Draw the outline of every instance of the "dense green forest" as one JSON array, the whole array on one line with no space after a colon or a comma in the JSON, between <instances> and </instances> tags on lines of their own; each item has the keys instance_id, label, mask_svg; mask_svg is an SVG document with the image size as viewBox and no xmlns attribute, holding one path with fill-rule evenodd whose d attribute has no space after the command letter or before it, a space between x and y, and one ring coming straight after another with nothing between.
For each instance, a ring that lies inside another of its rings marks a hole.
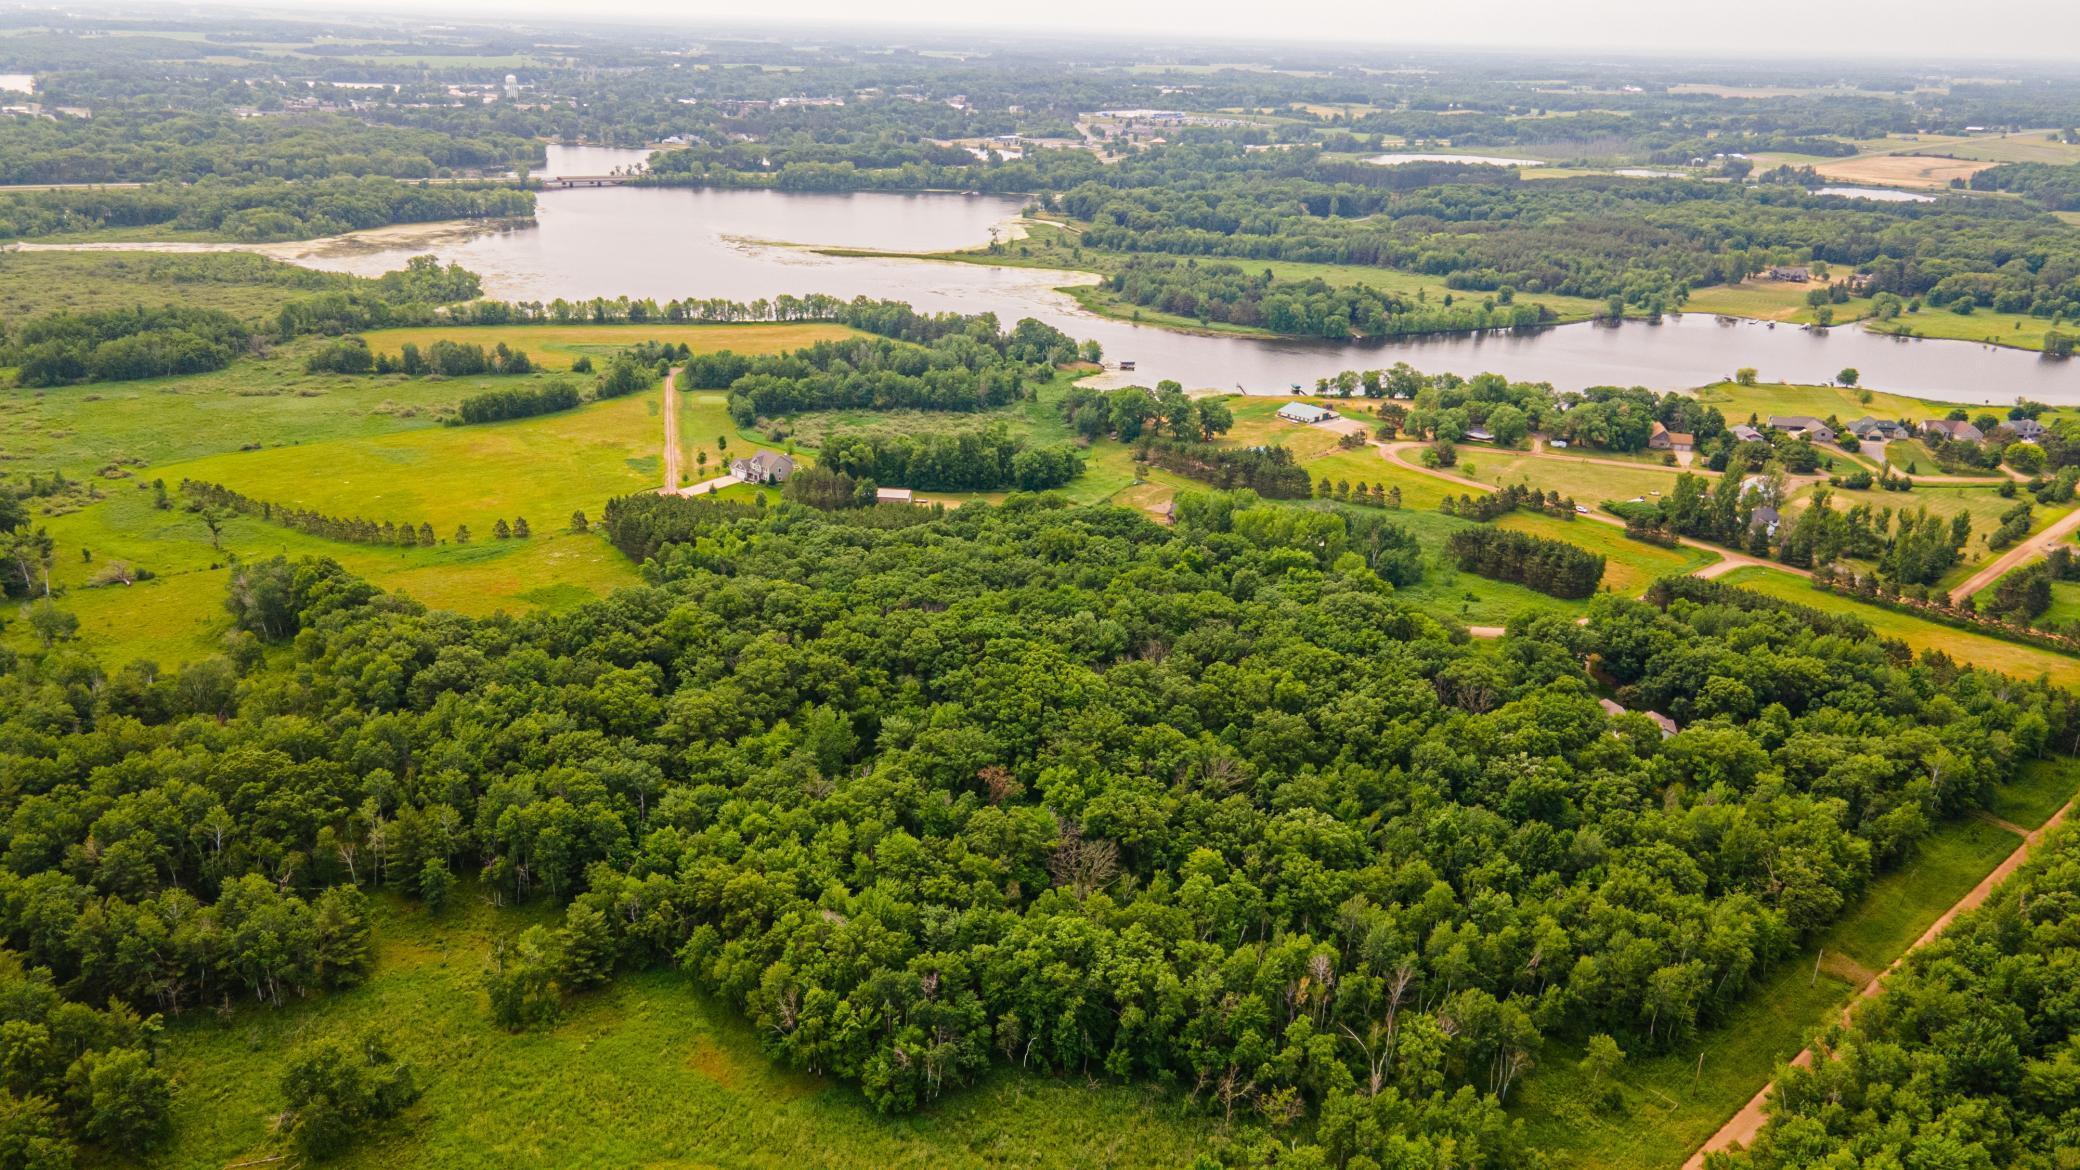
<instances>
[{"instance_id":1,"label":"dense green forest","mask_svg":"<svg viewBox=\"0 0 2080 1170\"><path fill-rule=\"evenodd\" d=\"M1532 620L1489 654L1402 605L1367 559L1398 547L1383 513L1270 507L1241 492L1184 497L1173 529L1126 511L1019 495L1002 508L817 510L637 496L609 507L606 531L646 565L651 584L567 613L475 621L426 611L316 562L241 565L227 603L241 634L226 655L176 672L101 666L65 649L6 659L4 769L15 788L0 867L0 930L26 973L74 1002L164 1013L316 993L357 976L367 953L355 888L440 896L464 873L515 900L569 905L559 924L528 929L487 975L496 1022L524 1027L622 970L670 962L748 1014L778 1060L852 1079L883 1110L914 1110L994 1064L1170 1084L1226 1115L1296 1120L1331 1165L1362 1156L1502 1167L1537 1163L1500 1108L1549 1038L1611 1034L1630 1050L1657 1052L1708 1026L1938 821L1965 813L2019 764L2071 736L2071 702L2061 693L1929 659L1741 593L1738 606L1703 588L1650 604L1599 599L1587 625ZM141 1145L150 1135L104 1133L30 1081L10 1090L46 1134ZM1580 662L1588 655L1631 707L1668 711L1684 728L1671 740L1639 717L1606 718Z\"/></svg>"},{"instance_id":2,"label":"dense green forest","mask_svg":"<svg viewBox=\"0 0 2080 1170\"><path fill-rule=\"evenodd\" d=\"M163 184L145 188L0 192L0 239L94 232L114 228L153 228L171 232L207 234L242 243L305 239L400 223L529 216L534 210L534 193L496 184L412 184L384 178L341 178L301 182L273 179L239 183L210 180L189 185Z\"/></svg>"}]
</instances>

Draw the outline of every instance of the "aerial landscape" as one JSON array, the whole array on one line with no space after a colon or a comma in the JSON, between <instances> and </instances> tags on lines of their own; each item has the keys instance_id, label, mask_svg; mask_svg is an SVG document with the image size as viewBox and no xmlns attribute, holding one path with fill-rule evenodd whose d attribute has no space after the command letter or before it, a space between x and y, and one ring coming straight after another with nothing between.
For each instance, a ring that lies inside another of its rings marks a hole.
<instances>
[{"instance_id":1,"label":"aerial landscape","mask_svg":"<svg viewBox=\"0 0 2080 1170\"><path fill-rule=\"evenodd\" d=\"M2080 12L2029 0L1951 11L1908 0L1887 21L1758 0L1751 28L1628 0L1470 10L1333 0L1306 20L1157 1L996 15L942 1L760 13L721 3L189 6L0 4L0 1170L262 1167L1156 1167L1198 1170L2080 1170L2080 597Z\"/></svg>"}]
</instances>

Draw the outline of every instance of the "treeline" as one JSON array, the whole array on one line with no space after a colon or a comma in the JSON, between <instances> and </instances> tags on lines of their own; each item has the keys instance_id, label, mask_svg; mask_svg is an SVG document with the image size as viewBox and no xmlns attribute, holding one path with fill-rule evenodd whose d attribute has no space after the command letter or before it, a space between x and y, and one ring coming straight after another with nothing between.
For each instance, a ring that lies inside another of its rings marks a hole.
<instances>
[{"instance_id":1,"label":"treeline","mask_svg":"<svg viewBox=\"0 0 2080 1170\"><path fill-rule=\"evenodd\" d=\"M1057 404L1063 418L1077 434L1089 441L1108 435L1129 444L1157 435L1179 443L1210 443L1233 428L1233 413L1226 402L1218 398L1193 398L1185 393L1180 383L1168 379L1160 381L1154 391L1130 385L1110 392L1073 385Z\"/></svg>"},{"instance_id":2,"label":"treeline","mask_svg":"<svg viewBox=\"0 0 2080 1170\"><path fill-rule=\"evenodd\" d=\"M741 426L802 411L843 409L884 410L984 411L1025 399L1031 381L1049 376L1048 353L1059 344L1072 359L1076 346L1063 335L1028 318L1010 335L955 333L923 346L880 337L821 342L783 354L748 356L726 351L690 356L682 374L692 389L727 389L730 414ZM1060 337L1054 345L1040 345L1041 361L1032 364L1012 354L1031 352L1011 339L1044 328Z\"/></svg>"},{"instance_id":3,"label":"treeline","mask_svg":"<svg viewBox=\"0 0 2080 1170\"><path fill-rule=\"evenodd\" d=\"M1335 286L1318 277L1301 280L1277 280L1268 268L1252 275L1238 265L1132 257L1104 285L1127 303L1201 321L1264 329L1283 334L1334 338L1391 336L1538 326L1554 316L1538 305L1514 303L1514 289L1483 301L1457 301L1448 293L1438 305L1363 285Z\"/></svg>"},{"instance_id":4,"label":"treeline","mask_svg":"<svg viewBox=\"0 0 2080 1170\"><path fill-rule=\"evenodd\" d=\"M179 489L196 510L215 509L251 516L315 536L354 543L404 547L431 547L438 542L429 522L378 522L357 518L342 518L253 498L217 483L183 479Z\"/></svg>"},{"instance_id":5,"label":"treeline","mask_svg":"<svg viewBox=\"0 0 2080 1170\"><path fill-rule=\"evenodd\" d=\"M2067 974L2080 967L2080 937L2074 933L2072 907L2080 901L2080 832L2066 826L2046 835L2026 865L1995 889L1985 903L1954 920L1940 935L1915 949L1887 979L1884 994L1860 1003L1847 1027L1823 1035L1809 1064L1782 1068L1771 1096L1768 1121L1745 1151L1728 1161L1737 1170L1781 1170L1845 1161L1850 1164L1967 1165L2049 1169L2073 1148L2072 1119L2080 1073Z\"/></svg>"},{"instance_id":6,"label":"treeline","mask_svg":"<svg viewBox=\"0 0 2080 1170\"><path fill-rule=\"evenodd\" d=\"M1445 548L1463 570L1496 580L1514 582L1565 600L1592 597L1600 586L1606 562L1602 555L1592 554L1571 544L1512 530L1482 526L1458 530L1449 536Z\"/></svg>"},{"instance_id":7,"label":"treeline","mask_svg":"<svg viewBox=\"0 0 2080 1170\"><path fill-rule=\"evenodd\" d=\"M462 424L474 424L530 417L575 408L582 402L578 390L565 380L557 379L543 386L496 390L478 394L463 399L458 408L458 421Z\"/></svg>"},{"instance_id":8,"label":"treeline","mask_svg":"<svg viewBox=\"0 0 2080 1170\"><path fill-rule=\"evenodd\" d=\"M132 189L77 189L0 192L0 239L21 239L122 228L151 228L173 233L208 234L243 243L307 239L402 223L532 216L535 194L507 185L460 183L421 185L384 178L336 178L302 183L270 179L236 183L210 181Z\"/></svg>"},{"instance_id":9,"label":"treeline","mask_svg":"<svg viewBox=\"0 0 2080 1170\"><path fill-rule=\"evenodd\" d=\"M243 118L224 108L195 113L191 107L147 102L138 107L97 110L95 118L11 118L0 126L0 184L151 182L223 186L291 181L311 187L367 175L422 180L459 171L502 171L543 158L542 146L528 136L477 126L466 131L421 129L322 112ZM126 70L128 87L139 85L138 70Z\"/></svg>"},{"instance_id":10,"label":"treeline","mask_svg":"<svg viewBox=\"0 0 2080 1170\"><path fill-rule=\"evenodd\" d=\"M2059 165L2040 163L2007 163L1978 171L1971 176L1969 183L1973 190L2011 192L2022 196L2049 210L2080 210L2080 165Z\"/></svg>"},{"instance_id":11,"label":"treeline","mask_svg":"<svg viewBox=\"0 0 2080 1170\"><path fill-rule=\"evenodd\" d=\"M924 432L913 435L841 433L830 436L818 453L819 464L857 481L938 491L987 491L1008 488L1035 492L1062 486L1083 472L1082 458L1068 447L1030 447L999 425L984 430L955 433Z\"/></svg>"},{"instance_id":12,"label":"treeline","mask_svg":"<svg viewBox=\"0 0 2080 1170\"><path fill-rule=\"evenodd\" d=\"M1242 448L1221 447L1212 444L1150 435L1142 438L1135 450L1138 460L1197 479L1221 490L1246 489L1270 499L1306 499L1311 493L1313 484L1306 469L1297 463L1290 450L1278 445Z\"/></svg>"},{"instance_id":13,"label":"treeline","mask_svg":"<svg viewBox=\"0 0 2080 1170\"><path fill-rule=\"evenodd\" d=\"M1447 495L1440 501L1440 511L1445 514L1479 522L1487 522L1519 510L1525 510L1572 521L1578 515L1573 497L1563 498L1557 490L1546 491L1530 488L1526 483L1517 483L1477 497L1462 493L1457 499Z\"/></svg>"},{"instance_id":14,"label":"treeline","mask_svg":"<svg viewBox=\"0 0 2080 1170\"><path fill-rule=\"evenodd\" d=\"M17 384L30 387L58 386L87 381L129 380L212 371L227 366L251 339L245 323L223 311L167 305L159 308L141 308L80 313L59 312L32 318L9 332L0 348L0 365L14 365Z\"/></svg>"},{"instance_id":15,"label":"treeline","mask_svg":"<svg viewBox=\"0 0 2080 1170\"><path fill-rule=\"evenodd\" d=\"M404 343L397 355L373 353L364 338L352 336L337 338L312 354L306 361L306 371L357 374L457 377L483 375L523 375L535 372L537 368L526 352L508 347L502 340L488 351L483 345L442 338L431 342L423 352L415 343Z\"/></svg>"},{"instance_id":16,"label":"treeline","mask_svg":"<svg viewBox=\"0 0 2080 1170\"><path fill-rule=\"evenodd\" d=\"M1808 506L1794 515L1781 515L1777 505L1788 496L1780 477L1769 474L1745 476L1730 472L1713 482L1691 472L1679 473L1670 492L1658 501L1626 502L1619 511L1632 534L1667 544L1676 536L1705 540L1805 569L1849 559L1875 562L1882 575L1904 587L1928 588L1961 561L1973 530L1970 513L1960 511L1947 517L1930 512L1926 506L1910 510L1859 502L1842 511L1835 507L1832 491L1816 489ZM2005 522L2010 533L2028 529L2028 501L2022 501Z\"/></svg>"}]
</instances>

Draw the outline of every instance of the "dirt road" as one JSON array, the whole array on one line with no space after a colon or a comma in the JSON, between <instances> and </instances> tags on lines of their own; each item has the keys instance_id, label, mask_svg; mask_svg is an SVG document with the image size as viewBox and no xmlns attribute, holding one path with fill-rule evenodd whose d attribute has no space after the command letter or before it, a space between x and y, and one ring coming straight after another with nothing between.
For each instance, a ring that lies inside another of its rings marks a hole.
<instances>
[{"instance_id":1,"label":"dirt road","mask_svg":"<svg viewBox=\"0 0 2080 1170\"><path fill-rule=\"evenodd\" d=\"M676 377L681 369L675 367L668 371L664 380L663 402L664 424L663 457L663 482L661 494L673 494L678 491L681 475L681 450L678 432L678 419L676 407Z\"/></svg>"},{"instance_id":2,"label":"dirt road","mask_svg":"<svg viewBox=\"0 0 2080 1170\"><path fill-rule=\"evenodd\" d=\"M1883 972L1870 979L1843 1010L1842 1019L1846 1025L1857 1005L1880 994L1885 981L1900 968L1908 956L1940 935L1958 916L1984 903L1998 886L2026 862L2030 854L2046 835L2067 819L2077 801L2070 800L2037 829L2026 834L2016 849L1957 902L1942 913L1920 937ZM1752 1142L1767 1120L1766 1102L1774 1083L1766 1084L1743 1108L1697 1150L1685 1164L1684 1170L1702 1170L1707 1155ZM1799 1067L1810 1066L1815 1056L1809 1047L1798 1054L1790 1063Z\"/></svg>"},{"instance_id":3,"label":"dirt road","mask_svg":"<svg viewBox=\"0 0 2080 1170\"><path fill-rule=\"evenodd\" d=\"M2080 528L2080 510L2076 510L2034 535L2023 540L1969 578L1952 593L1956 597L1969 597L1990 586L2001 576L2044 554L2055 544Z\"/></svg>"}]
</instances>

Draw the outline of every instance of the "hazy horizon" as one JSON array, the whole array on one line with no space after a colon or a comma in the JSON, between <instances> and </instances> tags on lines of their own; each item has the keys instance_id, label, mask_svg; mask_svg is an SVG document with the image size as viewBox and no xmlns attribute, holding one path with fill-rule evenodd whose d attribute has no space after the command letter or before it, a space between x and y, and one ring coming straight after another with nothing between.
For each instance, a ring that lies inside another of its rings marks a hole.
<instances>
[{"instance_id":1,"label":"hazy horizon","mask_svg":"<svg viewBox=\"0 0 2080 1170\"><path fill-rule=\"evenodd\" d=\"M1160 55L1165 34L1197 49L1215 41L1464 49L1522 52L1679 53L1690 57L1774 53L1788 58L2075 59L2073 44L2080 41L2080 5L2064 0L1994 0L1965 12L1936 0L1894 0L1875 21L1869 9L1822 6L1791 0L1753 0L1734 9L1693 10L1648 0L1590 0L1569 4L1523 0L1490 0L1476 9L1407 0L1324 0L1309 7L1303 22L1242 5L1209 5L1180 0L1058 0L1043 10L1002 11L949 0L911 0L870 8L843 0L802 0L751 16L730 0L595 0L580 10L553 0L444 0L413 7L382 0L348 6L361 12L426 20L503 18L557 24L637 23L696 28L703 22L830 36L874 30L1076 35L1112 33L1143 38L1142 46ZM275 0L234 6L240 10L338 18L342 6L327 0Z\"/></svg>"}]
</instances>

